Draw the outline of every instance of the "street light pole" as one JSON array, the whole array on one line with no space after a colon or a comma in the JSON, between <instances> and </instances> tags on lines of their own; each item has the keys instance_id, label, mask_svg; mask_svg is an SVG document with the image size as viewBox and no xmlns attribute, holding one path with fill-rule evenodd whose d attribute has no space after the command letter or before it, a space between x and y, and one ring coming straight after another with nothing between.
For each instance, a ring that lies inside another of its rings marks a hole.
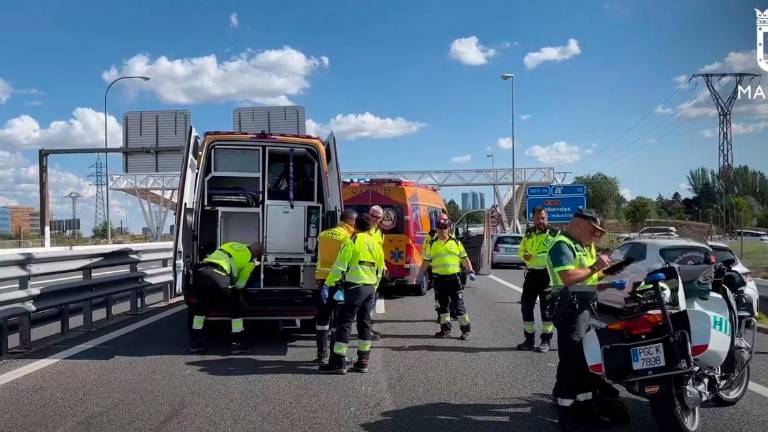
<instances>
[{"instance_id":1,"label":"street light pole","mask_svg":"<svg viewBox=\"0 0 768 432\"><path fill-rule=\"evenodd\" d=\"M108 147L108 125L107 102L108 93L112 86L119 81L125 79L140 79L144 81L150 80L150 76L124 76L114 79L106 88L104 96L104 141L105 151ZM106 188L105 192L106 206L105 210L106 222L107 240L108 244L111 244L111 228L110 215L109 192L109 172L108 165L109 155L108 152L105 156L105 184Z\"/></svg>"},{"instance_id":2,"label":"street light pole","mask_svg":"<svg viewBox=\"0 0 768 432\"><path fill-rule=\"evenodd\" d=\"M518 212L516 196L516 182L515 159L515 149L516 145L515 136L515 123L514 100L514 74L510 73L505 73L501 75L502 80L511 80L511 128L512 160L512 195L513 209L512 232L517 234L518 222Z\"/></svg>"}]
</instances>

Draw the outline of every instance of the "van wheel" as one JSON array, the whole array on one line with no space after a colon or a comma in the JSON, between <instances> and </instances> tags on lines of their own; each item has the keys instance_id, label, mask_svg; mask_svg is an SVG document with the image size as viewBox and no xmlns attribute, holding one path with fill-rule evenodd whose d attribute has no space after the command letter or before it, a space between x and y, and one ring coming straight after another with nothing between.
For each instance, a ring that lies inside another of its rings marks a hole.
<instances>
[{"instance_id":1,"label":"van wheel","mask_svg":"<svg viewBox=\"0 0 768 432\"><path fill-rule=\"evenodd\" d=\"M415 290L415 294L418 296L425 296L429 289L429 282L428 282L426 277L423 277L421 283L413 286Z\"/></svg>"}]
</instances>

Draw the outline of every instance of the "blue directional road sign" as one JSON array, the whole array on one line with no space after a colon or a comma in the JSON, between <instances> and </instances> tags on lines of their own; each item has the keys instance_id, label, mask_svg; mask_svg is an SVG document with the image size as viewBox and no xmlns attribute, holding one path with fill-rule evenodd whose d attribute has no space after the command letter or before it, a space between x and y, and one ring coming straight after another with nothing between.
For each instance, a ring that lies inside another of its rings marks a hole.
<instances>
[{"instance_id":1,"label":"blue directional road sign","mask_svg":"<svg viewBox=\"0 0 768 432\"><path fill-rule=\"evenodd\" d=\"M550 186L528 186L527 189L527 196L531 197L534 196L547 196L551 195Z\"/></svg>"},{"instance_id":2,"label":"blue directional road sign","mask_svg":"<svg viewBox=\"0 0 768 432\"><path fill-rule=\"evenodd\" d=\"M577 209L586 207L586 198L583 194L582 196L559 196L537 197L527 197L527 213L528 221L532 223L533 219L533 210L537 207L544 207L547 211L548 219L549 223L568 223L571 219L573 214Z\"/></svg>"},{"instance_id":3,"label":"blue directional road sign","mask_svg":"<svg viewBox=\"0 0 768 432\"><path fill-rule=\"evenodd\" d=\"M578 184L571 184L569 185L554 185L550 186L552 196L572 196L570 195L582 196L586 195L587 190L586 186Z\"/></svg>"}]
</instances>

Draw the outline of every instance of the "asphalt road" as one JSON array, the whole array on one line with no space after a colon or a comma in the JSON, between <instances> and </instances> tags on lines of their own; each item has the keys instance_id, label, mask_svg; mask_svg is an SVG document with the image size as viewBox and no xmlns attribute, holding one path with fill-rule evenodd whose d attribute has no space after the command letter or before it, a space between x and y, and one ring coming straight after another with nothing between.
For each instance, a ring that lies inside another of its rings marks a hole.
<instances>
[{"instance_id":1,"label":"asphalt road","mask_svg":"<svg viewBox=\"0 0 768 432\"><path fill-rule=\"evenodd\" d=\"M176 305L169 316L5 384L0 385L0 417L3 431L173 430L344 431L557 431L556 411L548 399L553 385L557 353L518 352L514 348L520 338L519 293L485 276L466 290L466 300L474 328L471 341L433 339L432 334L437 330L431 293L424 297L387 298L385 314L378 316L377 328L385 337L374 345L370 373L323 377L316 372L313 335L280 333L267 325L247 326L253 346L249 356L227 357L225 343L217 343L207 355L186 354L185 309ZM751 390L737 407L703 409L703 429L707 431L734 431L763 430L768 419L768 398ZM134 316L100 332L60 342L57 346L0 364L0 377L60 349L78 344L141 319ZM632 431L656 431L647 402L627 396L626 402L632 414ZM768 386L768 338L760 334L751 380ZM493 274L521 287L521 271L500 269ZM220 325L213 334L224 337L226 325Z\"/></svg>"}]
</instances>

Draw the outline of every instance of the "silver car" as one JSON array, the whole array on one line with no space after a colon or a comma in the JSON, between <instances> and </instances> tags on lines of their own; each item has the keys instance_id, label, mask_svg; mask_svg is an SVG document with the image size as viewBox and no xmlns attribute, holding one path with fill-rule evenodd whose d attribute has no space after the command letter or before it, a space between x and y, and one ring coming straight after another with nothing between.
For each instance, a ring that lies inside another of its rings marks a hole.
<instances>
[{"instance_id":1,"label":"silver car","mask_svg":"<svg viewBox=\"0 0 768 432\"><path fill-rule=\"evenodd\" d=\"M492 256L492 267L495 268L501 265L511 265L522 266L523 262L518 253L523 236L522 234L500 234L494 237L494 246Z\"/></svg>"},{"instance_id":2,"label":"silver car","mask_svg":"<svg viewBox=\"0 0 768 432\"><path fill-rule=\"evenodd\" d=\"M759 310L758 305L759 293L751 271L741 262L733 251L726 244L713 242L708 242L708 244L712 250L716 261L721 263L726 260L733 259L737 262L733 267L733 269L742 275L747 284L745 289L750 295L753 300L753 310L755 311Z\"/></svg>"},{"instance_id":3,"label":"silver car","mask_svg":"<svg viewBox=\"0 0 768 432\"><path fill-rule=\"evenodd\" d=\"M669 263L684 265L697 265L713 263L713 253L711 248L705 244L685 239L639 239L626 242L617 247L610 255L611 261L615 262L631 257L633 261L619 274L610 279L626 279L630 281L639 281L644 279L648 273ZM631 284L624 290L609 289L598 292L598 304L616 308L623 308L625 304L624 300L631 288Z\"/></svg>"}]
</instances>

